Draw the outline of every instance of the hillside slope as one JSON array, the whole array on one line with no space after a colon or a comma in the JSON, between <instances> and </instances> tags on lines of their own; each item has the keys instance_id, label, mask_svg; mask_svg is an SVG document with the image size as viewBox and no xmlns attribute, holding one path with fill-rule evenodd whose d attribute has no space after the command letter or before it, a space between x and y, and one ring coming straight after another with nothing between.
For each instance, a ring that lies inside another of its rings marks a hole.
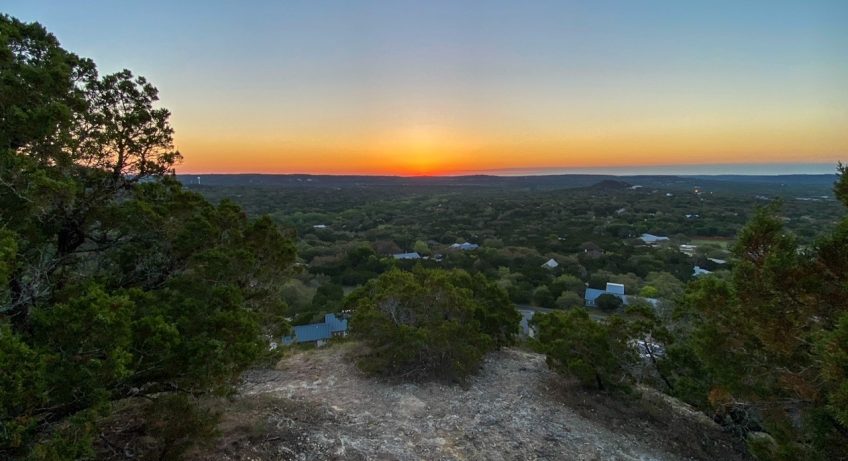
<instances>
[{"instance_id":1,"label":"hillside slope","mask_svg":"<svg viewBox=\"0 0 848 461\"><path fill-rule=\"evenodd\" d=\"M248 374L240 395L227 412L221 427L223 435L213 453L198 454L197 458L252 459L348 459L353 460L482 459L669 460L694 459L741 459L730 439L708 420L686 410L683 406L655 396L652 401L644 397L631 404L612 403L561 384L562 380L548 370L541 355L510 349L490 355L479 375L465 388L435 384L389 384L362 376L348 360L353 345L349 343L319 350L298 352L282 361L275 370L254 370Z\"/></svg>"}]
</instances>

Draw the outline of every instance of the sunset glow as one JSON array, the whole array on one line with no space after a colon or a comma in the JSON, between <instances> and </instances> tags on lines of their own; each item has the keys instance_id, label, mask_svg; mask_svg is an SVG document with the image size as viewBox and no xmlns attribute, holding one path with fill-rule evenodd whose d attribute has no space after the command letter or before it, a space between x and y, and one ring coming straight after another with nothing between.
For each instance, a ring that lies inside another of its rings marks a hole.
<instances>
[{"instance_id":1,"label":"sunset glow","mask_svg":"<svg viewBox=\"0 0 848 461\"><path fill-rule=\"evenodd\" d=\"M203 7L157 2L118 7L104 1L88 9L56 1L12 0L3 10L23 19L40 21L69 48L96 60L105 74L125 67L149 78L160 89L162 105L172 111L177 143L184 157L180 173L302 173L438 175L506 170L745 163L832 163L848 160L848 3L841 1L780 2L639 2L540 2L531 7L521 2L301 2L203 3Z\"/></svg>"}]
</instances>

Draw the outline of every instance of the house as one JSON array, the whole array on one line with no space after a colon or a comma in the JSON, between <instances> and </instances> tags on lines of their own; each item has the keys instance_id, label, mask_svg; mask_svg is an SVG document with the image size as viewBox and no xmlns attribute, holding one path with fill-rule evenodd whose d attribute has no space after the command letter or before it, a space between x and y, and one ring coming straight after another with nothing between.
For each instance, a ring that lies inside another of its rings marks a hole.
<instances>
[{"instance_id":1,"label":"house","mask_svg":"<svg viewBox=\"0 0 848 461\"><path fill-rule=\"evenodd\" d=\"M421 259L421 257L419 253L415 252L411 252L407 253L398 253L393 255L394 259L401 260L416 260Z\"/></svg>"},{"instance_id":2,"label":"house","mask_svg":"<svg viewBox=\"0 0 848 461\"><path fill-rule=\"evenodd\" d=\"M595 302L600 295L610 294L620 298L624 303L626 299L624 292L624 285L615 283L607 282L605 290L587 288L584 295L584 298L586 306L595 306Z\"/></svg>"},{"instance_id":3,"label":"house","mask_svg":"<svg viewBox=\"0 0 848 461\"><path fill-rule=\"evenodd\" d=\"M696 245L688 244L681 244L679 247L679 251L689 256L694 256L697 247Z\"/></svg>"},{"instance_id":4,"label":"house","mask_svg":"<svg viewBox=\"0 0 848 461\"><path fill-rule=\"evenodd\" d=\"M553 269L557 268L560 264L554 259L552 258L548 260L548 261L541 265L541 267L548 269Z\"/></svg>"},{"instance_id":5,"label":"house","mask_svg":"<svg viewBox=\"0 0 848 461\"><path fill-rule=\"evenodd\" d=\"M623 304L626 305L637 299L643 300L655 307L659 304L659 300L654 298L646 298L642 297L625 295L625 289L623 284L607 282L605 290L587 288L584 295L584 299L586 307L594 307L597 299L602 295L607 294L615 296L622 300Z\"/></svg>"},{"instance_id":6,"label":"house","mask_svg":"<svg viewBox=\"0 0 848 461\"><path fill-rule=\"evenodd\" d=\"M451 249L458 250L467 251L474 250L479 248L479 245L466 242L462 243L455 243L450 246Z\"/></svg>"},{"instance_id":7,"label":"house","mask_svg":"<svg viewBox=\"0 0 848 461\"><path fill-rule=\"evenodd\" d=\"M712 272L708 270L696 265L693 269L693 277L699 277L699 276L711 274Z\"/></svg>"},{"instance_id":8,"label":"house","mask_svg":"<svg viewBox=\"0 0 848 461\"><path fill-rule=\"evenodd\" d=\"M300 344L305 343L314 343L318 346L322 346L328 340L334 337L342 337L347 336L348 330L348 320L345 318L340 318L333 314L326 314L324 322L311 324L294 326L292 335L283 337L282 341L284 345L290 345L296 343Z\"/></svg>"},{"instance_id":9,"label":"house","mask_svg":"<svg viewBox=\"0 0 848 461\"><path fill-rule=\"evenodd\" d=\"M654 245L660 242L668 241L670 238L663 236L657 236L652 234L644 233L638 238L645 243L650 245Z\"/></svg>"},{"instance_id":10,"label":"house","mask_svg":"<svg viewBox=\"0 0 848 461\"><path fill-rule=\"evenodd\" d=\"M330 226L328 226L324 224L319 224L311 226L315 229L326 229Z\"/></svg>"},{"instance_id":11,"label":"house","mask_svg":"<svg viewBox=\"0 0 848 461\"><path fill-rule=\"evenodd\" d=\"M715 258L708 258L708 260L716 264L721 265L726 264L727 262L726 260Z\"/></svg>"}]
</instances>

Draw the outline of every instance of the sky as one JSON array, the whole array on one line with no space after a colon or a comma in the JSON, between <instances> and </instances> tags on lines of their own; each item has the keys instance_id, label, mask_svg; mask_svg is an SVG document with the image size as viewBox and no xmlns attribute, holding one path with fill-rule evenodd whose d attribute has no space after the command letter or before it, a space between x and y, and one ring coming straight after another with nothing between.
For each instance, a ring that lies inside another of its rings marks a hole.
<instances>
[{"instance_id":1,"label":"sky","mask_svg":"<svg viewBox=\"0 0 848 461\"><path fill-rule=\"evenodd\" d=\"M848 160L848 0L582 1L213 1L131 1L1 0L0 12L45 25L69 51L94 59L103 74L127 68L150 79L160 90L161 105L171 110L176 143L184 158L178 173L297 173L430 175L503 172L638 171L789 173L835 172L835 162Z\"/></svg>"}]
</instances>

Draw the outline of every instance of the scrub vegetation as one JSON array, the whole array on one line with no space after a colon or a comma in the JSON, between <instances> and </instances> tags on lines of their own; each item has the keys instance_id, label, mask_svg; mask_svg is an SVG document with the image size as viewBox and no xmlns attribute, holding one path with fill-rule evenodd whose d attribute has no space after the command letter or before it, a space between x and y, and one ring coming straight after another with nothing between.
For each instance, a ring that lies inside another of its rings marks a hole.
<instances>
[{"instance_id":1,"label":"scrub vegetation","mask_svg":"<svg viewBox=\"0 0 848 461\"><path fill-rule=\"evenodd\" d=\"M352 366L341 367L350 382L366 381L387 392L419 385L440 392L475 392L485 405L494 389L480 390L480 379L546 399L559 415L563 400L531 386L532 376L556 376L565 391L626 408L643 395L667 395L693 406L741 443L758 459L845 459L848 447L848 170L839 164L836 176L771 178L643 176L623 177L568 176L530 177L389 178L286 176L176 177L179 160L167 109L159 107L157 88L128 70L102 76L93 62L65 50L43 27L0 15L0 371L0 459L178 459L214 446L233 421L226 402L250 390L239 384L259 376L278 358L280 338L294 325L315 323L331 312L350 320ZM520 412L518 400L503 399L483 413L491 424L498 425L498 407ZM265 423L239 429L268 446ZM625 289L586 301L587 289L605 290L610 282ZM338 359L339 354L297 351L310 381L309 354ZM423 421L422 406L406 393L406 409ZM316 404L315 416L343 425ZM579 445L560 431L562 448ZM433 451L445 446L443 438L432 436ZM548 404L534 400L535 419ZM304 441L286 431L284 443ZM520 310L534 316L522 327ZM314 389L301 382L292 393ZM373 424L372 414L352 416ZM357 408L355 398L338 408ZM278 408L302 408L289 401Z\"/></svg>"}]
</instances>

